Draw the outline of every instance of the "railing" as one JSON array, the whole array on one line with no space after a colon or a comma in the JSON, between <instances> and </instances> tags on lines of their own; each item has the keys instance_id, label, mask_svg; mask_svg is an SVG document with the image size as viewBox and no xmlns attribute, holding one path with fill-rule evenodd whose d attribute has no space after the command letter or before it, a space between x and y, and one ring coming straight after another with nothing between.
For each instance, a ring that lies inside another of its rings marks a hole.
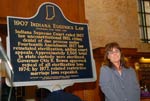
<instances>
[{"instance_id":1,"label":"railing","mask_svg":"<svg viewBox=\"0 0 150 101\"><path fill-rule=\"evenodd\" d=\"M14 75L13 70L11 64L2 46L1 41L2 41L0 37L0 101L2 101L2 100L4 96L1 96L6 92L2 92L4 91L2 90L6 88L3 88L3 86L5 83L4 77L6 77L8 82L10 83L10 88L8 94L5 95L8 95L7 98L8 101L10 101L11 97L12 90L13 86L12 87L13 77L13 73Z\"/></svg>"}]
</instances>

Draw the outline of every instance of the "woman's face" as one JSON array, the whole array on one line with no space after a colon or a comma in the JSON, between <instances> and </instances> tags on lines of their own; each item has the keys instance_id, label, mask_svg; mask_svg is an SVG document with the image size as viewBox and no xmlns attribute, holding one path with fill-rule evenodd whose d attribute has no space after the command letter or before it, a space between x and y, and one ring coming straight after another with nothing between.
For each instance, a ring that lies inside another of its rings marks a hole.
<instances>
[{"instance_id":1,"label":"woman's face","mask_svg":"<svg viewBox=\"0 0 150 101\"><path fill-rule=\"evenodd\" d=\"M120 59L121 55L120 50L116 48L112 48L112 50L108 51L108 58L112 63L116 63L120 62Z\"/></svg>"}]
</instances>

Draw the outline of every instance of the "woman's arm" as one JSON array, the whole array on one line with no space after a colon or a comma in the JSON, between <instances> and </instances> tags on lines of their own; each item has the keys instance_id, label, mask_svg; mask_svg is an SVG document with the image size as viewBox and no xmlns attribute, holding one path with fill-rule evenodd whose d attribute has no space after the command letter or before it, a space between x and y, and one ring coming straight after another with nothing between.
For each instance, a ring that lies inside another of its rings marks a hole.
<instances>
[{"instance_id":1,"label":"woman's arm","mask_svg":"<svg viewBox=\"0 0 150 101\"><path fill-rule=\"evenodd\" d=\"M107 100L108 99L110 101L120 101L118 97L114 91L113 91L111 83L111 77L112 71L107 67L101 67L100 72L100 76L99 85Z\"/></svg>"}]
</instances>

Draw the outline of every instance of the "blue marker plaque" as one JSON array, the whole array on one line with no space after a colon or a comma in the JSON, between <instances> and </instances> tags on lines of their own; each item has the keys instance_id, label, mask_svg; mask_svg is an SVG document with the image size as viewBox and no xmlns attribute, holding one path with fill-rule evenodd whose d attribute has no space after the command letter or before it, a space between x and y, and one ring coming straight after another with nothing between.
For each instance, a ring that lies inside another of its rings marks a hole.
<instances>
[{"instance_id":1,"label":"blue marker plaque","mask_svg":"<svg viewBox=\"0 0 150 101\"><path fill-rule=\"evenodd\" d=\"M90 43L88 32L88 25L84 23L77 23L69 21L63 14L60 8L56 5L48 2L49 3L43 3L39 8L37 12L33 17L29 18L15 17L9 16L7 17L8 25L8 52L14 71L14 77L13 82L15 86L32 85L48 84L48 85L57 83L62 82L60 83L65 83L69 82L73 83L80 82L90 82L96 80L96 76L95 67L93 63L93 58Z\"/></svg>"}]
</instances>

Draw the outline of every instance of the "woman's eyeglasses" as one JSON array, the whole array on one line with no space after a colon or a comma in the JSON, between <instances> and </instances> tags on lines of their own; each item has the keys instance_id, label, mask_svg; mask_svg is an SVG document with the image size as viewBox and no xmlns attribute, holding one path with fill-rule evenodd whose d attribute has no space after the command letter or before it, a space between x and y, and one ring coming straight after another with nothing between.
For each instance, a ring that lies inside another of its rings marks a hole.
<instances>
[{"instance_id":1,"label":"woman's eyeglasses","mask_svg":"<svg viewBox=\"0 0 150 101\"><path fill-rule=\"evenodd\" d=\"M117 49L113 51L108 51L108 54L120 53L120 50Z\"/></svg>"}]
</instances>

